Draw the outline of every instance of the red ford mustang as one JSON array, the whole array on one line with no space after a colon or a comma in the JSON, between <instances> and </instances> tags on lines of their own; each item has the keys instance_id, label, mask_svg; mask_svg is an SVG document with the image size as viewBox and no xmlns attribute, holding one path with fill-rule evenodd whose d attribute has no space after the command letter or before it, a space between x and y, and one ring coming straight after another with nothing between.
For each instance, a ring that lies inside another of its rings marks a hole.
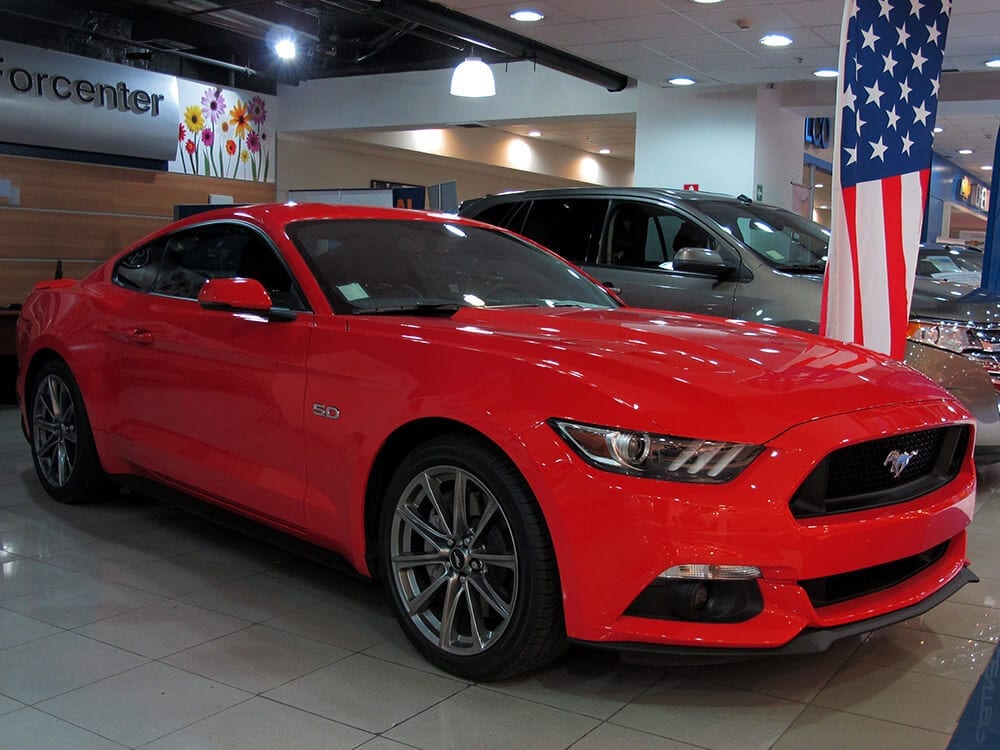
<instances>
[{"instance_id":1,"label":"red ford mustang","mask_svg":"<svg viewBox=\"0 0 1000 750\"><path fill-rule=\"evenodd\" d=\"M74 503L99 496L110 479L194 497L337 553L363 574L382 577L406 635L430 661L465 678L496 679L542 665L574 640L624 651L724 655L821 650L835 640L921 614L975 577L966 566L966 527L974 510L973 421L958 402L917 372L864 350L786 330L697 316L629 309L556 256L507 232L453 216L352 207L275 205L214 211L172 225L115 256L83 280L40 283L25 302L18 325L18 392L38 476L55 499Z\"/></svg>"}]
</instances>

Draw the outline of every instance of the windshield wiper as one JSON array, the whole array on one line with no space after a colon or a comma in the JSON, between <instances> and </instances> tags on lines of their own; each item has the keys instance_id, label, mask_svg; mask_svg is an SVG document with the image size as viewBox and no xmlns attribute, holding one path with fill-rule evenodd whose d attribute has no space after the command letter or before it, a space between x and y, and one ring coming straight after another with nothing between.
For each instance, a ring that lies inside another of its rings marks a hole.
<instances>
[{"instance_id":1,"label":"windshield wiper","mask_svg":"<svg viewBox=\"0 0 1000 750\"><path fill-rule=\"evenodd\" d=\"M383 306L367 308L356 308L351 313L355 315L410 315L451 316L460 309L467 306L456 302L449 301L445 302L419 302L414 304L391 306Z\"/></svg>"},{"instance_id":2,"label":"windshield wiper","mask_svg":"<svg viewBox=\"0 0 1000 750\"><path fill-rule=\"evenodd\" d=\"M790 273L812 274L823 273L825 269L825 264L819 263L811 264L788 264L778 266L778 270L783 272Z\"/></svg>"}]
</instances>

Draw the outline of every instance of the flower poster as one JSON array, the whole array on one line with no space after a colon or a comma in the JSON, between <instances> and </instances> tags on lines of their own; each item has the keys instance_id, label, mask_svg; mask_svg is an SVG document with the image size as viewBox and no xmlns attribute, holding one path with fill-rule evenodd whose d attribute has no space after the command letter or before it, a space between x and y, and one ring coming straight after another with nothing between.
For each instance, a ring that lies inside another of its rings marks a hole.
<instances>
[{"instance_id":1,"label":"flower poster","mask_svg":"<svg viewBox=\"0 0 1000 750\"><path fill-rule=\"evenodd\" d=\"M170 167L171 171L214 177L269 182L275 182L274 143L276 98L196 82L178 80L181 116L177 133L178 152Z\"/></svg>"}]
</instances>

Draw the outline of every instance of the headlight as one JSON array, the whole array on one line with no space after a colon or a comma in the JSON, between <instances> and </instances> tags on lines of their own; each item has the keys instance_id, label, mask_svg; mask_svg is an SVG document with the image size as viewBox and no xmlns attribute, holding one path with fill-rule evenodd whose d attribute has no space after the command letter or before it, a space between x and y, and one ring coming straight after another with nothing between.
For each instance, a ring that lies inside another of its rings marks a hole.
<instances>
[{"instance_id":1,"label":"headlight","mask_svg":"<svg viewBox=\"0 0 1000 750\"><path fill-rule=\"evenodd\" d=\"M969 349L982 349L982 343L972 329L961 325L950 323L937 323L915 320L911 320L908 325L907 334L908 339L920 343L926 344L957 353L961 353Z\"/></svg>"},{"instance_id":2,"label":"headlight","mask_svg":"<svg viewBox=\"0 0 1000 750\"><path fill-rule=\"evenodd\" d=\"M731 480L747 467L762 449L762 446L739 443L720 442L604 427L553 419L548 422L586 462L598 468L623 474L676 481L706 483L721 483Z\"/></svg>"}]
</instances>

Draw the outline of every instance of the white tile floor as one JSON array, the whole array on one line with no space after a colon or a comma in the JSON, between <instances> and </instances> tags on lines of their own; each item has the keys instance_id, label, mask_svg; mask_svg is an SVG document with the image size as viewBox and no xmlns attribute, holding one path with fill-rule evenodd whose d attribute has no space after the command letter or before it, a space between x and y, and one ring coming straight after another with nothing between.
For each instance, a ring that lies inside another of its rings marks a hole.
<instances>
[{"instance_id":1,"label":"white tile floor","mask_svg":"<svg viewBox=\"0 0 1000 750\"><path fill-rule=\"evenodd\" d=\"M577 649L549 669L501 683L468 684L431 668L403 641L379 588L326 569L153 502L125 495L107 503L77 507L57 505L40 490L12 407L0 412L0 748L42 750L133 748L178 749L407 748L634 748L808 748L945 748L1000 633L1000 470L983 471L971 545L973 568L983 580L921 618L871 635L842 642L818 656L767 659L722 666L671 668L624 664L605 654Z\"/></svg>"}]
</instances>

